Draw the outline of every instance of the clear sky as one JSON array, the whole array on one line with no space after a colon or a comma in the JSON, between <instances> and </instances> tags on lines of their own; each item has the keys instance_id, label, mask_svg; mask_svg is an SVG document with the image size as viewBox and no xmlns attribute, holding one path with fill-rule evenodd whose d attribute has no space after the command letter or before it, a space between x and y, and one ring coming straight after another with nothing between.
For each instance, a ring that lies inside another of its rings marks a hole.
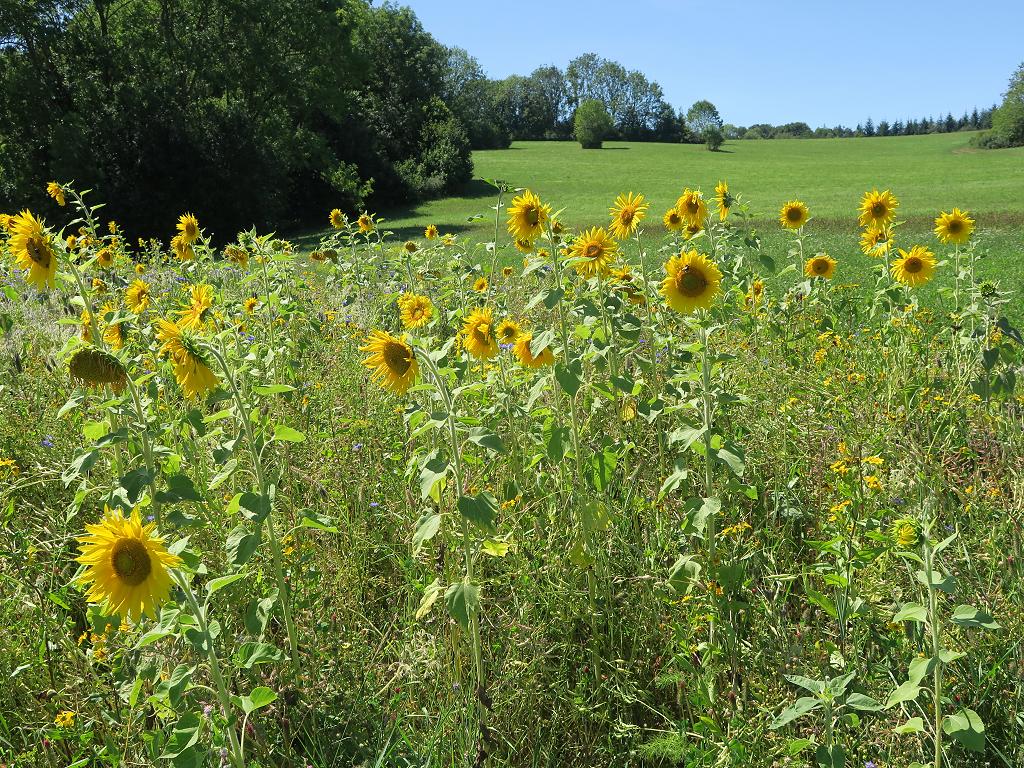
<instances>
[{"instance_id":1,"label":"clear sky","mask_svg":"<svg viewBox=\"0 0 1024 768\"><path fill-rule=\"evenodd\" d=\"M1024 59L1024 0L993 0L967 3L933 0L736 0L730 3L683 0L397 0L413 9L429 32L444 44L468 49L491 78L528 73L538 66L554 64L563 69L574 56L590 51L640 71L663 87L667 101L679 109L705 97L715 103L726 122L741 125L803 121L813 126L842 124L852 127L870 117L877 121L961 113L1000 102L1011 73Z\"/></svg>"}]
</instances>

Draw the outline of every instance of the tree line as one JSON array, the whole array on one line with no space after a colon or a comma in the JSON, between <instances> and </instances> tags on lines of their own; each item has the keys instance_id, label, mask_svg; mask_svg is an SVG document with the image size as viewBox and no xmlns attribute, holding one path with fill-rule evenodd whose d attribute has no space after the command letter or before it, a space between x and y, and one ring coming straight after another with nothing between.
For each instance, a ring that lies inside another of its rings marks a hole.
<instances>
[{"instance_id":1,"label":"tree line","mask_svg":"<svg viewBox=\"0 0 1024 768\"><path fill-rule=\"evenodd\" d=\"M793 122L780 125L773 125L764 123L747 126L723 125L723 132L728 139L821 138L840 138L890 136L903 136L987 129L992 128L992 118L997 106L981 110L974 108L970 114L966 112L957 119L950 112L943 118L924 117L919 119L896 120L892 121L881 120L876 124L871 117L852 128L841 125L830 127L824 126L814 129L804 122Z\"/></svg>"}]
</instances>

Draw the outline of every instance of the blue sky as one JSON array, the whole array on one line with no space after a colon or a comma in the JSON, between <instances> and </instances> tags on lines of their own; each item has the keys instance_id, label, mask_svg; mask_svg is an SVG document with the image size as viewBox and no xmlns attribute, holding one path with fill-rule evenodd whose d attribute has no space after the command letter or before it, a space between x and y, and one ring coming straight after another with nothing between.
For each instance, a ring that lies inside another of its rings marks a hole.
<instances>
[{"instance_id":1,"label":"blue sky","mask_svg":"<svg viewBox=\"0 0 1024 768\"><path fill-rule=\"evenodd\" d=\"M426 27L442 44L467 48L491 78L528 73L540 65L555 64L563 69L571 58L588 50L642 72L661 85L669 102L679 108L705 97L717 105L725 121L740 125L805 121L813 127L841 123L851 127L871 116L875 121L970 111L999 102L1012 72L1024 59L1024 0L994 0L970 3L926 0L854 2L846 0L740 0L730 3L683 0L510 0L398 0L413 9Z\"/></svg>"}]
</instances>

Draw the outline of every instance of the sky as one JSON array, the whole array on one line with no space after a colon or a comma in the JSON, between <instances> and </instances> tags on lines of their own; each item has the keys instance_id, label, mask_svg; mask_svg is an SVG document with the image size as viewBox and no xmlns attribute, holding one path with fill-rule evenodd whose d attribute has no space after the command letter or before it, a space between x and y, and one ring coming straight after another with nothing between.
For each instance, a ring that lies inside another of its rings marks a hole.
<instances>
[{"instance_id":1,"label":"sky","mask_svg":"<svg viewBox=\"0 0 1024 768\"><path fill-rule=\"evenodd\" d=\"M563 69L574 56L590 51L639 71L660 84L670 105L685 108L702 97L714 102L726 122L738 125L803 121L814 127L841 124L852 127L870 117L875 121L955 114L1000 103L1011 74L1024 59L1024 0L994 0L970 3L936 0L875 0L866 3L847 0L735 0L731 3L684 0L510 0L396 0L414 10L427 30L444 45L466 48L493 79L530 72L538 66L554 64Z\"/></svg>"}]
</instances>

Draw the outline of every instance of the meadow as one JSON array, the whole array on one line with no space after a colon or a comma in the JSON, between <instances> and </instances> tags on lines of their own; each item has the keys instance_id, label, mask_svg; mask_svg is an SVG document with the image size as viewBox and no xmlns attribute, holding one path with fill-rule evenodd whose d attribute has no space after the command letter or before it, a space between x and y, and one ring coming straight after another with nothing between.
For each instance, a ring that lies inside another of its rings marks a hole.
<instances>
[{"instance_id":1,"label":"meadow","mask_svg":"<svg viewBox=\"0 0 1024 768\"><path fill-rule=\"evenodd\" d=\"M0 762L20 766L595 766L956 768L1024 763L1022 532L1024 513L1024 339L1018 329L1020 152L962 153L963 135L910 139L743 143L720 155L691 147L614 145L574 163L575 146L531 144L477 156L477 174L509 182L385 217L324 211L327 230L294 241L250 230L222 245L188 212L167 225L169 240L136 241L73 184L53 182L46 221L26 210L0 219L0 399L0 673Z\"/></svg>"}]
</instances>

